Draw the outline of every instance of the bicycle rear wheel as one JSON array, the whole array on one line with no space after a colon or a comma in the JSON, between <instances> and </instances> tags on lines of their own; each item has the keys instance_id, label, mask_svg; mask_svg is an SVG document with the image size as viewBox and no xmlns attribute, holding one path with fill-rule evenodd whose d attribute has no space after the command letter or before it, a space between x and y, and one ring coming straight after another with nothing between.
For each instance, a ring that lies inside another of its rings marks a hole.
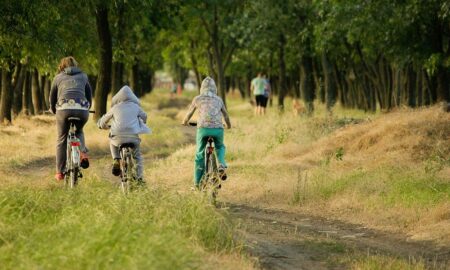
<instances>
[{"instance_id":1,"label":"bicycle rear wheel","mask_svg":"<svg viewBox=\"0 0 450 270\"><path fill-rule=\"evenodd\" d=\"M70 187L73 188L77 185L78 182L79 168L75 167L71 170L70 175Z\"/></svg>"},{"instance_id":2,"label":"bicycle rear wheel","mask_svg":"<svg viewBox=\"0 0 450 270\"><path fill-rule=\"evenodd\" d=\"M131 177L130 176L131 172L130 163L130 154L128 149L126 148L122 148L120 154L121 152L121 187L122 191L126 196L130 191L131 187L130 186Z\"/></svg>"},{"instance_id":3,"label":"bicycle rear wheel","mask_svg":"<svg viewBox=\"0 0 450 270\"><path fill-rule=\"evenodd\" d=\"M205 186L208 199L208 200L212 205L216 205L216 200L218 192L217 186L218 184L218 176L217 165L214 156L214 154L208 154L206 175L205 182Z\"/></svg>"}]
</instances>

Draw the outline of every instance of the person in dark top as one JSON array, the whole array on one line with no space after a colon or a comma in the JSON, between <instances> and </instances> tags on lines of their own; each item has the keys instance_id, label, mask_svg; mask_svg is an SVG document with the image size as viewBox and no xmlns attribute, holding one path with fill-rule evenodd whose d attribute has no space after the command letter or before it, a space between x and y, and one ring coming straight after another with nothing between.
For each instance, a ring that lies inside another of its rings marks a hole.
<instances>
[{"instance_id":1,"label":"person in dark top","mask_svg":"<svg viewBox=\"0 0 450 270\"><path fill-rule=\"evenodd\" d=\"M56 114L57 135L56 158L56 173L55 178L58 182L64 179L64 172L66 160L66 153L67 135L70 127L69 126L68 117L76 117L80 119L76 124L76 136L80 139L81 147L81 162L80 166L83 168L88 168L89 164L83 131L83 128L87 121L89 116L89 111L92 101L92 91L86 74L81 71L76 60L71 56L61 59L58 69L58 73L53 80L50 92L50 109L52 113Z\"/></svg>"}]
</instances>

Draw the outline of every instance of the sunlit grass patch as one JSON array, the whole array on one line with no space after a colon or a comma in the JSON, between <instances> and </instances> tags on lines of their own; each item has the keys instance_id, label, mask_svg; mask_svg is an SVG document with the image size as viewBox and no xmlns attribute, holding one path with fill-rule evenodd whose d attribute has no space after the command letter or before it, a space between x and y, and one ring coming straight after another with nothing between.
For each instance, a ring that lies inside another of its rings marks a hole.
<instances>
[{"instance_id":1,"label":"sunlit grass patch","mask_svg":"<svg viewBox=\"0 0 450 270\"><path fill-rule=\"evenodd\" d=\"M95 181L89 181L75 190L67 190L63 188L42 188L10 187L0 190L0 259L3 269L27 269L34 268L57 269L63 268L68 269L122 269L126 268L143 269L210 269L211 265L205 264L207 252L232 252L238 248L232 235L232 228L224 216L216 211L199 196L192 194L182 195L157 189L138 191L126 197L109 184Z\"/></svg>"}]
</instances>

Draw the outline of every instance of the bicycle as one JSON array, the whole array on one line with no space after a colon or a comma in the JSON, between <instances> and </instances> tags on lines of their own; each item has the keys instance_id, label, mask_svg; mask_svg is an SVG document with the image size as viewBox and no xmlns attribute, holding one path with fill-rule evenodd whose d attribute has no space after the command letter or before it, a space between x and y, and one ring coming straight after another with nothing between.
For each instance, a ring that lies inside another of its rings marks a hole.
<instances>
[{"instance_id":1,"label":"bicycle","mask_svg":"<svg viewBox=\"0 0 450 270\"><path fill-rule=\"evenodd\" d=\"M133 154L135 145L132 143L127 143L119 145L119 151L121 159L120 161L121 175L120 173L121 181L121 188L124 194L128 194L131 190L131 183L137 182L136 166L136 162Z\"/></svg>"},{"instance_id":2,"label":"bicycle","mask_svg":"<svg viewBox=\"0 0 450 270\"><path fill-rule=\"evenodd\" d=\"M216 205L216 200L218 193L218 191L221 187L221 173L219 170L217 152L216 154L215 147L214 138L210 136L207 139L207 143L204 152L205 171L201 179L199 189L204 192L207 196L208 200L211 204ZM189 122L189 126L197 126L197 123L193 122Z\"/></svg>"},{"instance_id":3,"label":"bicycle","mask_svg":"<svg viewBox=\"0 0 450 270\"><path fill-rule=\"evenodd\" d=\"M76 127L75 122L82 120L77 117L68 117L69 125L69 131L67 137L66 163L66 165L64 176L64 181L66 186L73 188L77 185L79 178L82 178L83 176L81 172L81 150L80 148L81 144L80 140L76 137ZM89 111L90 113L94 113L96 111Z\"/></svg>"}]
</instances>

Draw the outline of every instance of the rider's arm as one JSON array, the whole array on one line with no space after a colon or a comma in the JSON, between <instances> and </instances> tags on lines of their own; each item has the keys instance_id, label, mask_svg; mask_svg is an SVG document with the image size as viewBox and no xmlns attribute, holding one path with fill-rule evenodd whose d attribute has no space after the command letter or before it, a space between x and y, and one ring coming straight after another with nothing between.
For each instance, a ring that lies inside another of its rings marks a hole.
<instances>
[{"instance_id":1,"label":"rider's arm","mask_svg":"<svg viewBox=\"0 0 450 270\"><path fill-rule=\"evenodd\" d=\"M191 104L186 115L185 116L182 122L183 125L187 125L188 123L188 122L193 115L196 109L196 99L194 99Z\"/></svg>"},{"instance_id":2,"label":"rider's arm","mask_svg":"<svg viewBox=\"0 0 450 270\"><path fill-rule=\"evenodd\" d=\"M113 110L112 108L109 112L104 115L98 120L97 125L100 129L108 129L109 127L107 123L108 123L111 118L112 120L113 114Z\"/></svg>"},{"instance_id":3,"label":"rider's arm","mask_svg":"<svg viewBox=\"0 0 450 270\"><path fill-rule=\"evenodd\" d=\"M147 114L141 109L140 109L138 114L138 118L142 119L144 123L147 123Z\"/></svg>"},{"instance_id":4,"label":"rider's arm","mask_svg":"<svg viewBox=\"0 0 450 270\"><path fill-rule=\"evenodd\" d=\"M57 93L58 94L57 84L53 80L50 91L49 98L50 109L52 113L56 113Z\"/></svg>"},{"instance_id":5,"label":"rider's arm","mask_svg":"<svg viewBox=\"0 0 450 270\"><path fill-rule=\"evenodd\" d=\"M222 114L224 118L226 125L226 126L229 130L231 128L231 124L228 113L224 105L223 104L221 109L222 113Z\"/></svg>"}]
</instances>

